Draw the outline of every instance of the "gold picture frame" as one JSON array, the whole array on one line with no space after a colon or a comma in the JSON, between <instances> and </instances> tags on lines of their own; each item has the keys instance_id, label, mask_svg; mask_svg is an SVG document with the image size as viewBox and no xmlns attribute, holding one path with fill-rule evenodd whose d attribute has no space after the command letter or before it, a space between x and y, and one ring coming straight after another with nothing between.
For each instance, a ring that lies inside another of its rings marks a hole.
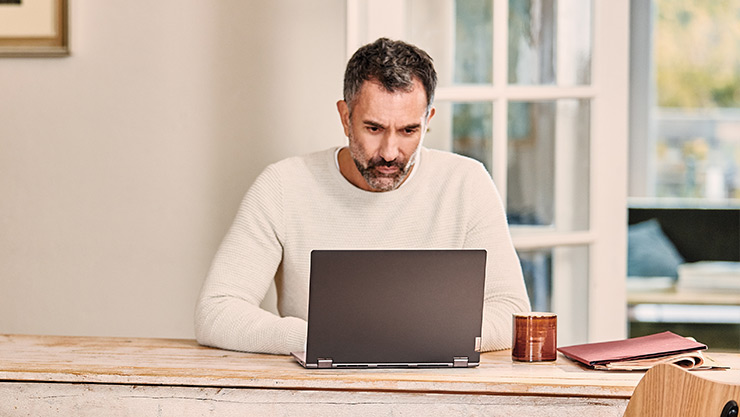
<instances>
[{"instance_id":1,"label":"gold picture frame","mask_svg":"<svg viewBox=\"0 0 740 417\"><path fill-rule=\"evenodd\" d=\"M56 57L69 55L68 32L67 0L1 0L0 5L0 57Z\"/></svg>"}]
</instances>

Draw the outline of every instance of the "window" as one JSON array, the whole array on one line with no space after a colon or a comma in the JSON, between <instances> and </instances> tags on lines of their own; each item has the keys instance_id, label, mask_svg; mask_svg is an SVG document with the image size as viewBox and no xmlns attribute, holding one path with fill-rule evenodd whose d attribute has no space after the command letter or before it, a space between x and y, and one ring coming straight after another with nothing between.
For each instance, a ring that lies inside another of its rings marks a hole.
<instances>
[{"instance_id":1,"label":"window","mask_svg":"<svg viewBox=\"0 0 740 417\"><path fill-rule=\"evenodd\" d=\"M701 2L683 2L657 0L653 2L633 2L633 18L636 31L633 37L634 73L633 103L638 112L633 128L633 155L630 159L630 196L643 198L638 202L645 204L679 206L727 205L740 206L740 90L740 3L731 1Z\"/></svg>"},{"instance_id":2,"label":"window","mask_svg":"<svg viewBox=\"0 0 740 417\"><path fill-rule=\"evenodd\" d=\"M694 337L715 349L738 350L740 338L740 319L736 311L737 298L725 298L733 295L733 287L711 273L718 265L707 261L740 261L738 218L740 207L740 6L737 1L683 2L667 0L632 0L630 141L629 198L630 247L629 257L629 294L630 336L637 336L667 330ZM656 238L675 255L652 250ZM648 262L640 257L645 253L651 253ZM656 265L663 265L658 269L648 269Z\"/></svg>"},{"instance_id":3,"label":"window","mask_svg":"<svg viewBox=\"0 0 740 417\"><path fill-rule=\"evenodd\" d=\"M503 198L534 309L559 313L559 345L624 337L626 333L625 278L625 239L628 43L628 6L619 2L594 2L587 0L348 0L348 53L380 36L407 40L425 49L434 59L440 79L435 102L437 113L425 142L426 146L457 152L480 160L487 167Z\"/></svg>"}]
</instances>

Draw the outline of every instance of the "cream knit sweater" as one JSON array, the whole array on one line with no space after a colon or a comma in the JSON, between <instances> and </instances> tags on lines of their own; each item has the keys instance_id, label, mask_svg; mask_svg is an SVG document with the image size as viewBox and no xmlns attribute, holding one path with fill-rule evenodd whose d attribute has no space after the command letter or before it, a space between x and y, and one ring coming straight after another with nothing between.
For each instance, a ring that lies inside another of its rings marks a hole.
<instances>
[{"instance_id":1,"label":"cream knit sweater","mask_svg":"<svg viewBox=\"0 0 740 417\"><path fill-rule=\"evenodd\" d=\"M486 351L509 348L511 341L512 312L529 311L529 304L518 259L512 244L501 200L488 174L479 162L451 153L422 148L411 176L396 190L377 193L364 191L350 184L337 169L334 149L286 159L269 166L262 172L245 196L233 224L216 255L203 287L196 310L195 326L197 339L201 344L233 350L282 354L303 350L306 338L309 265L310 251L316 249L398 248L485 248L488 254L481 348ZM262 309L260 304L274 278L277 288L280 317Z\"/></svg>"}]
</instances>

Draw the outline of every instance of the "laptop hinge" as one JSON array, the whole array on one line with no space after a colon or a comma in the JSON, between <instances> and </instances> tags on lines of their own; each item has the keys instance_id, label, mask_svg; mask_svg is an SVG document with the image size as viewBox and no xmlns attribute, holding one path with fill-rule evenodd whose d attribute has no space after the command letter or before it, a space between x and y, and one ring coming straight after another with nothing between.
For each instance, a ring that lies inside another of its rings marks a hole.
<instances>
[{"instance_id":1,"label":"laptop hinge","mask_svg":"<svg viewBox=\"0 0 740 417\"><path fill-rule=\"evenodd\" d=\"M333 360L330 358L318 358L318 368L332 368L332 366Z\"/></svg>"},{"instance_id":2,"label":"laptop hinge","mask_svg":"<svg viewBox=\"0 0 740 417\"><path fill-rule=\"evenodd\" d=\"M468 367L468 357L454 357L453 362L453 367Z\"/></svg>"}]
</instances>

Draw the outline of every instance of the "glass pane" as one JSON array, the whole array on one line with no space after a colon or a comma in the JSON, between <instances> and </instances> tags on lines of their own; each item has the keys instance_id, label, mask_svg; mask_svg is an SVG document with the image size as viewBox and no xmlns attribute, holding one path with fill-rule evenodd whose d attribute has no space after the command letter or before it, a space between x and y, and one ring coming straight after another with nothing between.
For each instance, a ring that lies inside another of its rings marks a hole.
<instances>
[{"instance_id":1,"label":"glass pane","mask_svg":"<svg viewBox=\"0 0 740 417\"><path fill-rule=\"evenodd\" d=\"M532 310L540 312L548 312L552 311L552 254L551 250L539 250L537 251L519 251L519 256L526 287L530 301Z\"/></svg>"},{"instance_id":2,"label":"glass pane","mask_svg":"<svg viewBox=\"0 0 740 417\"><path fill-rule=\"evenodd\" d=\"M591 49L591 2L587 0L509 0L509 57L508 80L510 84L530 85L535 84L581 85L590 83Z\"/></svg>"},{"instance_id":3,"label":"glass pane","mask_svg":"<svg viewBox=\"0 0 740 417\"><path fill-rule=\"evenodd\" d=\"M492 115L493 107L491 102L456 103L444 102L437 102L436 107L436 114L425 139L425 146L438 149L447 150L476 159L484 164L487 170L491 173L492 147Z\"/></svg>"},{"instance_id":4,"label":"glass pane","mask_svg":"<svg viewBox=\"0 0 740 417\"><path fill-rule=\"evenodd\" d=\"M654 41L653 54L655 61L657 101L660 107L693 109L702 108L740 108L740 31L740 3L736 1L691 2L668 0L659 0L655 2Z\"/></svg>"},{"instance_id":5,"label":"glass pane","mask_svg":"<svg viewBox=\"0 0 740 417\"><path fill-rule=\"evenodd\" d=\"M654 23L652 56L654 60L657 101L658 108L654 113L655 136L650 147L644 146L651 158L650 175L645 175L645 181L655 180L646 187L648 196L706 199L701 203L706 203L740 198L740 52L740 2L680 2L660 0L655 3L656 10Z\"/></svg>"},{"instance_id":6,"label":"glass pane","mask_svg":"<svg viewBox=\"0 0 740 417\"><path fill-rule=\"evenodd\" d=\"M455 21L456 25L455 38L455 65L454 82L462 84L492 84L492 42L493 38L492 31L492 0L456 0L455 5Z\"/></svg>"},{"instance_id":7,"label":"glass pane","mask_svg":"<svg viewBox=\"0 0 740 417\"><path fill-rule=\"evenodd\" d=\"M491 172L492 147L492 103L488 102L480 103L453 103L452 108L452 115L453 123L452 128L453 152L474 158L483 163L488 171Z\"/></svg>"},{"instance_id":8,"label":"glass pane","mask_svg":"<svg viewBox=\"0 0 740 417\"><path fill-rule=\"evenodd\" d=\"M656 112L655 177L655 197L703 198L712 201L740 198L740 119L740 109L722 109L700 112L677 109L661 109Z\"/></svg>"},{"instance_id":9,"label":"glass pane","mask_svg":"<svg viewBox=\"0 0 740 417\"><path fill-rule=\"evenodd\" d=\"M560 231L572 231L585 230L589 228L590 104L588 100L562 99L552 101L530 102L510 102L508 109L508 141L507 214L511 225L548 226Z\"/></svg>"},{"instance_id":10,"label":"glass pane","mask_svg":"<svg viewBox=\"0 0 740 417\"><path fill-rule=\"evenodd\" d=\"M533 311L555 312L558 316L558 345L582 343L587 341L589 251L587 246L577 246L573 247L557 247L548 249L525 251L518 251L528 293Z\"/></svg>"},{"instance_id":11,"label":"glass pane","mask_svg":"<svg viewBox=\"0 0 740 417\"><path fill-rule=\"evenodd\" d=\"M408 40L428 52L434 60L439 79L439 86L443 87L458 84L488 84L492 82L493 64L492 27L493 9L492 0L407 0Z\"/></svg>"}]
</instances>

